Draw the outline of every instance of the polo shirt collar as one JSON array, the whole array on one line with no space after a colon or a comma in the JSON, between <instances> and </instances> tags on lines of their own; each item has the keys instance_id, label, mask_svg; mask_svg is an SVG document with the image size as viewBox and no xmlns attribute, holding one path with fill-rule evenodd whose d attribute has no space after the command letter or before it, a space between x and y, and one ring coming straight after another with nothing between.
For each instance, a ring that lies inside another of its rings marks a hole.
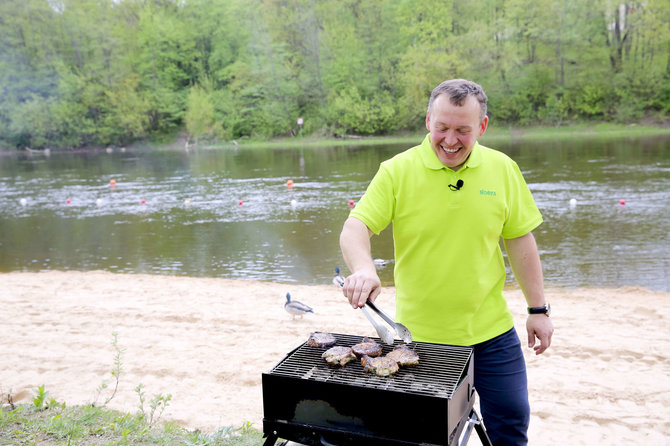
<instances>
[{"instance_id":1,"label":"polo shirt collar","mask_svg":"<svg viewBox=\"0 0 670 446\"><path fill-rule=\"evenodd\" d=\"M430 134L427 134L420 147L420 152L422 160L426 168L436 170L446 169L447 168L438 158L431 145ZM481 147L477 141L465 164L461 169L476 167L481 164L482 159Z\"/></svg>"}]
</instances>

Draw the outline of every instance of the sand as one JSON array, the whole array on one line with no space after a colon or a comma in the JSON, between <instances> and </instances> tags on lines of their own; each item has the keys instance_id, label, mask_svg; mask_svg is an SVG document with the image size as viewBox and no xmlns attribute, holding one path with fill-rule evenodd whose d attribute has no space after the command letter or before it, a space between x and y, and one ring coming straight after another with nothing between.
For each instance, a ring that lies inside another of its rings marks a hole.
<instances>
[{"instance_id":1,"label":"sand","mask_svg":"<svg viewBox=\"0 0 670 446\"><path fill-rule=\"evenodd\" d=\"M0 318L2 325L0 391L6 403L7 393L17 402L30 402L35 388L43 384L51 397L71 405L92 403L96 398L96 390L105 379L111 385L98 396L98 405L112 393L114 361L113 333L117 333L119 346L124 349L119 387L108 407L134 413L140 404L135 389L141 383L148 399L159 394L173 396L161 420L173 420L188 428L206 431L251 422L262 430L262 375L316 330L375 336L374 331L361 312L352 310L334 285L309 286L236 280L119 274L95 272L0 273ZM547 289L552 306L555 331L552 348L538 357L526 349L532 417L529 433L530 445L569 445L617 444L670 445L670 293L631 287L615 289ZM525 343L525 303L520 291L512 288L506 292L521 339ZM315 313L293 321L283 307L286 292L315 309ZM377 302L380 307L394 314L394 290L387 287Z\"/></svg>"}]
</instances>

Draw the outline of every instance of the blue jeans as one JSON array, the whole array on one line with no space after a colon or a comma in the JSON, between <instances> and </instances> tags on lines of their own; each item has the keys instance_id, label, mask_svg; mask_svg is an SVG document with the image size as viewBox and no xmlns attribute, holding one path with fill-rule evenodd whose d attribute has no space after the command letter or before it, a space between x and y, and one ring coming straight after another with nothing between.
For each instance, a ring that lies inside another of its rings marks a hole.
<instances>
[{"instance_id":1,"label":"blue jeans","mask_svg":"<svg viewBox=\"0 0 670 446\"><path fill-rule=\"evenodd\" d=\"M530 409L528 399L526 367L519 339L513 327L511 330L490 340L474 345L474 385L480 399L481 414L485 427L493 445L497 446L528 445L527 433L530 417Z\"/></svg>"}]
</instances>

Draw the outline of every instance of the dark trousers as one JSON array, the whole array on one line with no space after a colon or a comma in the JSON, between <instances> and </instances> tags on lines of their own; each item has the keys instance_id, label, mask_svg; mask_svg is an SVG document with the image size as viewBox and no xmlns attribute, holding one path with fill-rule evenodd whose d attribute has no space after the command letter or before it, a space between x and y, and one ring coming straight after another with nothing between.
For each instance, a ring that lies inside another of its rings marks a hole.
<instances>
[{"instance_id":1,"label":"dark trousers","mask_svg":"<svg viewBox=\"0 0 670 446\"><path fill-rule=\"evenodd\" d=\"M527 432L530 416L528 397L526 367L519 339L515 329L511 330L488 341L474 345L474 385L480 399L481 414L485 427L493 445L497 446L528 445Z\"/></svg>"}]
</instances>

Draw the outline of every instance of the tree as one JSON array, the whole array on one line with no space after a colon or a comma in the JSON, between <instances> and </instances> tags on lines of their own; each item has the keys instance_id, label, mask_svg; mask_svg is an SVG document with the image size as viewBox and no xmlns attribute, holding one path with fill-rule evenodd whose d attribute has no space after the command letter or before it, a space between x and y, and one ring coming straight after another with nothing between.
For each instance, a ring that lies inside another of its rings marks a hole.
<instances>
[{"instance_id":1,"label":"tree","mask_svg":"<svg viewBox=\"0 0 670 446\"><path fill-rule=\"evenodd\" d=\"M207 91L198 85L194 85L190 90L187 101L187 106L185 116L185 123L189 136L189 140L194 140L196 146L200 138L209 134L213 133L214 127L214 107Z\"/></svg>"}]
</instances>

